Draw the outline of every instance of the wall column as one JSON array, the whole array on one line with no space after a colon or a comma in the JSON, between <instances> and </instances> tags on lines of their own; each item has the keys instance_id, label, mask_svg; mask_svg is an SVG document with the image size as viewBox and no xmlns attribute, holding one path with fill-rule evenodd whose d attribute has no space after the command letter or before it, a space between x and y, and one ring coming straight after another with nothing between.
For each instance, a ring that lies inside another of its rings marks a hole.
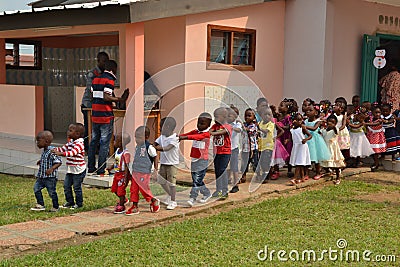
<instances>
[{"instance_id":1,"label":"wall column","mask_svg":"<svg viewBox=\"0 0 400 267\"><path fill-rule=\"evenodd\" d=\"M144 23L135 23L133 24L127 24L126 27L119 32L120 61L119 72L120 70L121 88L121 94L125 88L130 88L130 95L127 104L128 104L126 114L124 126L124 131L130 134L133 139L134 130L139 126L144 124L144 96L142 86L144 78Z\"/></svg>"},{"instance_id":2,"label":"wall column","mask_svg":"<svg viewBox=\"0 0 400 267\"><path fill-rule=\"evenodd\" d=\"M299 102L308 97L318 101L322 99L331 97L332 55L332 44L331 46L333 24L331 21L333 14L333 9L328 0L288 0L286 4L285 31L284 70L284 97L293 97Z\"/></svg>"}]
</instances>

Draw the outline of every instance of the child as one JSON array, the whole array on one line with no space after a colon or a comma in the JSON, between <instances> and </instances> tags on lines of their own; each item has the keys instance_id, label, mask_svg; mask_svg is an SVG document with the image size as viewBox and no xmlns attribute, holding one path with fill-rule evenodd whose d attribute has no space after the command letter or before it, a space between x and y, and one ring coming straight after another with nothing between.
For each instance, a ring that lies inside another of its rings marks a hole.
<instances>
[{"instance_id":1,"label":"child","mask_svg":"<svg viewBox=\"0 0 400 267\"><path fill-rule=\"evenodd\" d=\"M348 125L350 129L349 133L350 135L350 157L354 159L352 167L360 167L360 158L368 157L374 153L368 140L365 134L363 129L365 117L366 116L361 113L355 110L355 114L352 114L349 119Z\"/></svg>"},{"instance_id":2,"label":"child","mask_svg":"<svg viewBox=\"0 0 400 267\"><path fill-rule=\"evenodd\" d=\"M111 192L115 193L119 199L119 200L114 210L114 214L120 214L125 212L125 203L127 202L126 195L126 188L129 182L131 175L129 169L130 160L131 156L129 152L125 147L130 143L131 139L130 135L126 133L120 133L116 135L114 145L116 149L115 153L114 173L113 183L111 188Z\"/></svg>"},{"instance_id":3,"label":"child","mask_svg":"<svg viewBox=\"0 0 400 267\"><path fill-rule=\"evenodd\" d=\"M336 126L338 131L338 140L339 146L345 159L349 159L350 155L349 156L350 142L350 135L348 130L346 126L347 122L347 117L346 108L347 110L346 104L342 101L340 100L335 102L335 104L333 108L333 113L337 118L338 121Z\"/></svg>"},{"instance_id":4,"label":"child","mask_svg":"<svg viewBox=\"0 0 400 267\"><path fill-rule=\"evenodd\" d=\"M311 165L310 154L308 144L307 146L306 142L312 139L312 136L305 126L303 126L303 117L300 113L295 113L292 118L293 124L291 131L293 143L292 153L291 154L289 163L293 166L295 166L295 177L289 182L293 185L303 182L307 166Z\"/></svg>"},{"instance_id":5,"label":"child","mask_svg":"<svg viewBox=\"0 0 400 267\"><path fill-rule=\"evenodd\" d=\"M310 105L315 105L315 101L309 98L307 98L303 100L302 105L303 119L306 120L307 118L307 117L306 113Z\"/></svg>"},{"instance_id":6,"label":"child","mask_svg":"<svg viewBox=\"0 0 400 267\"><path fill-rule=\"evenodd\" d=\"M204 178L207 170L208 164L208 151L210 140L210 135L209 130L212 119L211 114L207 113L201 113L197 121L197 129L184 134L179 135L179 140L193 140L190 156L191 158L191 173L193 184L190 193L190 198L187 203L192 207L198 196L199 192L204 196L198 201L201 203L206 203L209 199L211 197L211 193L204 183Z\"/></svg>"},{"instance_id":7,"label":"child","mask_svg":"<svg viewBox=\"0 0 400 267\"><path fill-rule=\"evenodd\" d=\"M273 122L275 126L274 135L274 139L275 143L272 156L271 166L273 166L273 171L271 176L271 180L276 180L280 177L279 168L282 168L285 164L289 157L290 156L283 145L282 144L279 137L283 136L284 132L282 128L278 123L276 118L272 118L272 122Z\"/></svg>"},{"instance_id":8,"label":"child","mask_svg":"<svg viewBox=\"0 0 400 267\"><path fill-rule=\"evenodd\" d=\"M386 153L384 153L392 156L392 161L395 161L395 157L397 152L400 152L400 137L395 127L395 120L394 115L390 113L391 111L391 105L386 103L382 105L382 113L381 117L383 121L384 134L385 136L387 148L386 149Z\"/></svg>"},{"instance_id":9,"label":"child","mask_svg":"<svg viewBox=\"0 0 400 267\"><path fill-rule=\"evenodd\" d=\"M270 171L272 155L275 143L274 140L274 134L275 126L272 120L272 112L270 108L266 108L259 112L263 120L259 124L260 137L258 141L260 156L259 164L256 171L257 173L257 180L260 182L266 183ZM262 171L262 174L259 172Z\"/></svg>"},{"instance_id":10,"label":"child","mask_svg":"<svg viewBox=\"0 0 400 267\"><path fill-rule=\"evenodd\" d=\"M239 110L231 104L231 107L227 109L228 111L228 117L227 122L232 126L231 147L231 154L230 165L229 163L230 168L228 174L228 179L230 179L230 174L234 175L233 176L233 186L229 193L235 193L239 191L238 182L239 171L238 167L239 161L239 150L240 134L242 130L242 126L241 122L237 120L239 114Z\"/></svg>"},{"instance_id":11,"label":"child","mask_svg":"<svg viewBox=\"0 0 400 267\"><path fill-rule=\"evenodd\" d=\"M288 166L288 172L287 176L290 178L293 177L292 167L289 163L290 154L292 149L293 143L292 143L290 130L291 124L290 107L291 103L287 100L282 100L278 108L278 112L279 111L277 120L276 125L281 127L284 131L284 133L280 136L278 138L283 145L289 156L286 162Z\"/></svg>"},{"instance_id":12,"label":"child","mask_svg":"<svg viewBox=\"0 0 400 267\"><path fill-rule=\"evenodd\" d=\"M38 172L36 175L36 181L34 187L34 192L36 200L36 205L30 209L36 211L44 211L45 207L43 197L41 190L46 187L48 193L52 200L52 207L50 210L52 213L58 211L59 207L58 198L56 190L57 178L57 170L60 165L61 167L61 158L55 155L51 151L52 147L50 145L53 139L53 134L49 131L43 131L38 133L36 137L36 143L38 148L43 150L40 160L36 164L40 166Z\"/></svg>"},{"instance_id":13,"label":"child","mask_svg":"<svg viewBox=\"0 0 400 267\"><path fill-rule=\"evenodd\" d=\"M82 183L85 177L86 173L86 166L85 157L84 142L83 138L85 129L83 124L79 123L69 124L67 135L68 141L69 142L62 147L55 148L51 151L58 156L66 157L67 173L65 177L64 184L64 191L66 202L61 208L66 208L73 209L82 208L83 204ZM72 187L75 194L75 201L74 199L72 191Z\"/></svg>"},{"instance_id":14,"label":"child","mask_svg":"<svg viewBox=\"0 0 400 267\"><path fill-rule=\"evenodd\" d=\"M354 95L352 98L352 112L350 113L354 114L359 110L360 104L360 96L358 95Z\"/></svg>"},{"instance_id":15,"label":"child","mask_svg":"<svg viewBox=\"0 0 400 267\"><path fill-rule=\"evenodd\" d=\"M260 113L261 110L265 110L264 109L269 107L269 104L266 98L262 97L258 99L256 105L256 111L255 115L256 117L256 121L257 123L261 121L262 119L259 113Z\"/></svg>"},{"instance_id":16,"label":"child","mask_svg":"<svg viewBox=\"0 0 400 267\"><path fill-rule=\"evenodd\" d=\"M324 121L326 121L328 117L332 114L331 106L331 102L328 100L321 100L319 105L320 109L320 119Z\"/></svg>"},{"instance_id":17,"label":"child","mask_svg":"<svg viewBox=\"0 0 400 267\"><path fill-rule=\"evenodd\" d=\"M150 181L151 171L154 159L157 155L156 149L145 140L145 136L146 126L139 126L135 131L135 140L136 144L134 158L132 165L132 177L130 189L130 199L133 205L126 211L125 215L133 215L139 213L138 205L139 199L139 191L145 200L150 203L150 211L154 213L158 212L160 208L160 201L153 196L150 187Z\"/></svg>"},{"instance_id":18,"label":"child","mask_svg":"<svg viewBox=\"0 0 400 267\"><path fill-rule=\"evenodd\" d=\"M168 195L168 200L170 200L167 206L167 210L172 210L177 207L176 196L176 180L177 166L179 163L179 145L178 138L177 134L173 132L176 126L176 122L174 118L170 117L166 117L161 120L160 124L161 132L161 136L156 139L154 145L157 151L161 151L160 156L160 167L158 175L158 181L161 185Z\"/></svg>"},{"instance_id":19,"label":"child","mask_svg":"<svg viewBox=\"0 0 400 267\"><path fill-rule=\"evenodd\" d=\"M242 138L241 168L242 176L240 180L241 184L246 182L246 175L250 162L252 162L253 171L255 171L257 167L258 163L259 154L258 149L258 127L255 121L255 113L253 109L249 108L245 110L244 119L245 121L243 125Z\"/></svg>"},{"instance_id":20,"label":"child","mask_svg":"<svg viewBox=\"0 0 400 267\"><path fill-rule=\"evenodd\" d=\"M379 162L378 155L382 153L386 152L386 141L382 124L383 124L383 120L381 118L381 111L379 107L375 107L372 113L373 115L372 122L366 122L365 124L367 127L367 138L370 142L371 146L375 153L373 156L374 160L374 164L371 168L371 171L375 171L377 170L379 166Z\"/></svg>"},{"instance_id":21,"label":"child","mask_svg":"<svg viewBox=\"0 0 400 267\"><path fill-rule=\"evenodd\" d=\"M345 167L344 158L340 150L338 142L338 131L336 127L337 121L337 116L332 115L327 118L327 125L326 129L321 130L324 140L330 152L331 157L327 160L321 162L321 166L325 168L330 168L335 170L336 178L335 176L334 184L337 185L341 183L340 176L340 169Z\"/></svg>"},{"instance_id":22,"label":"child","mask_svg":"<svg viewBox=\"0 0 400 267\"><path fill-rule=\"evenodd\" d=\"M219 107L214 112L215 124L212 125L210 131L211 136L213 136L214 152L214 165L216 181L216 191L212 195L212 197L217 197L221 200L224 200L228 198L228 175L226 170L228 166L230 160L231 154L231 137L232 129L231 125L227 123L228 111L223 107Z\"/></svg>"},{"instance_id":23,"label":"child","mask_svg":"<svg viewBox=\"0 0 400 267\"><path fill-rule=\"evenodd\" d=\"M394 116L396 122L395 123L396 130L399 135L400 135L400 103L398 108L397 106L397 109L393 112ZM395 159L399 161L400 161L400 150L399 153L399 157Z\"/></svg>"},{"instance_id":24,"label":"child","mask_svg":"<svg viewBox=\"0 0 400 267\"><path fill-rule=\"evenodd\" d=\"M313 138L306 144L308 144L311 162L315 162L315 176L312 178L315 180L319 180L321 177L321 173L320 162L323 161L328 160L331 156L327 146L326 145L324 140L320 134L320 126L321 122L318 116L318 111L314 105L310 105L306 111L307 119L304 123L306 127L310 132ZM306 175L304 180L308 180L308 175Z\"/></svg>"}]
</instances>

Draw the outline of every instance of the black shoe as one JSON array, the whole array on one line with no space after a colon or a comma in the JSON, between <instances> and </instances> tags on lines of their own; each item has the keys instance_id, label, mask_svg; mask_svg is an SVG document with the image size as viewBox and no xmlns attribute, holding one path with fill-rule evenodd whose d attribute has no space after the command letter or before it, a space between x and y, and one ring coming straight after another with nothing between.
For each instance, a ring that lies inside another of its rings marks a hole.
<instances>
[{"instance_id":1,"label":"black shoe","mask_svg":"<svg viewBox=\"0 0 400 267\"><path fill-rule=\"evenodd\" d=\"M212 195L213 198L220 197L222 194L222 192L220 191L215 191Z\"/></svg>"},{"instance_id":2,"label":"black shoe","mask_svg":"<svg viewBox=\"0 0 400 267\"><path fill-rule=\"evenodd\" d=\"M228 197L228 193L222 193L218 200L226 200Z\"/></svg>"},{"instance_id":3,"label":"black shoe","mask_svg":"<svg viewBox=\"0 0 400 267\"><path fill-rule=\"evenodd\" d=\"M374 172L378 171L378 167L380 166L372 166L371 169L372 172Z\"/></svg>"},{"instance_id":4,"label":"black shoe","mask_svg":"<svg viewBox=\"0 0 400 267\"><path fill-rule=\"evenodd\" d=\"M294 173L292 172L288 172L287 175L288 178L290 178L294 177Z\"/></svg>"},{"instance_id":5,"label":"black shoe","mask_svg":"<svg viewBox=\"0 0 400 267\"><path fill-rule=\"evenodd\" d=\"M231 193L235 193L239 191L239 187L237 186L236 186L232 187L232 189L228 192Z\"/></svg>"}]
</instances>

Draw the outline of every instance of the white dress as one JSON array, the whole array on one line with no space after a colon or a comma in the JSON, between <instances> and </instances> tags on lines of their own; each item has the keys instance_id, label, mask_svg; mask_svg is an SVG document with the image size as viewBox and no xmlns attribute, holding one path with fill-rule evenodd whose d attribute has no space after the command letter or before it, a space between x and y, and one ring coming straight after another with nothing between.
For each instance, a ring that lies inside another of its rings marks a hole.
<instances>
[{"instance_id":1,"label":"white dress","mask_svg":"<svg viewBox=\"0 0 400 267\"><path fill-rule=\"evenodd\" d=\"M303 130L300 126L299 128L293 129L290 130L292 137L293 145L291 153L290 158L289 164L293 166L304 166L311 165L310 154L309 149L307 143L303 145L302 141L305 137L303 133Z\"/></svg>"},{"instance_id":2,"label":"white dress","mask_svg":"<svg viewBox=\"0 0 400 267\"><path fill-rule=\"evenodd\" d=\"M327 131L326 129L322 129L324 130L321 130L324 140L329 150L331 155L330 159L321 162L321 166L323 167L330 168L342 168L346 166L344 162L344 158L340 150L340 148L338 142L338 136L333 130Z\"/></svg>"},{"instance_id":3,"label":"white dress","mask_svg":"<svg viewBox=\"0 0 400 267\"><path fill-rule=\"evenodd\" d=\"M375 153L372 148L363 130L363 126L359 128L350 128L350 157L357 158L355 157L360 157L362 158L367 157Z\"/></svg>"}]
</instances>

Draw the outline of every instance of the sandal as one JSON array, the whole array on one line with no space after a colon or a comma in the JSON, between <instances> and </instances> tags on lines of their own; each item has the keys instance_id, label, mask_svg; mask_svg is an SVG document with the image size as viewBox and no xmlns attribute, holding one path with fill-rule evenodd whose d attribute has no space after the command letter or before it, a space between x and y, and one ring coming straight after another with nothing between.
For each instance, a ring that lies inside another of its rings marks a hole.
<instances>
[{"instance_id":1,"label":"sandal","mask_svg":"<svg viewBox=\"0 0 400 267\"><path fill-rule=\"evenodd\" d=\"M296 185L296 181L297 180L293 179L291 180L290 181L291 186L292 185Z\"/></svg>"},{"instance_id":2,"label":"sandal","mask_svg":"<svg viewBox=\"0 0 400 267\"><path fill-rule=\"evenodd\" d=\"M321 175L317 175L313 177L314 180L318 180L323 176Z\"/></svg>"}]
</instances>

